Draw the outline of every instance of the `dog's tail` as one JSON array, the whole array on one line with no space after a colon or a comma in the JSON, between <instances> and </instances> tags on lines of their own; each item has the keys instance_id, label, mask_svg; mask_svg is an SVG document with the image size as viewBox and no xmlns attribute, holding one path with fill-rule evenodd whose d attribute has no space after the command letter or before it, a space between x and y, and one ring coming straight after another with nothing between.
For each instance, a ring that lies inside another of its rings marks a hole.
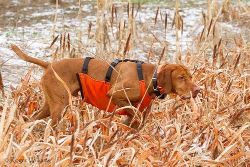
<instances>
[{"instance_id":1,"label":"dog's tail","mask_svg":"<svg viewBox=\"0 0 250 167\"><path fill-rule=\"evenodd\" d=\"M34 58L30 56L29 56L23 52L20 48L15 45L13 45L12 43L11 48L19 57L25 61L36 64L46 69L49 65L50 63L44 61L36 58Z\"/></svg>"}]
</instances>

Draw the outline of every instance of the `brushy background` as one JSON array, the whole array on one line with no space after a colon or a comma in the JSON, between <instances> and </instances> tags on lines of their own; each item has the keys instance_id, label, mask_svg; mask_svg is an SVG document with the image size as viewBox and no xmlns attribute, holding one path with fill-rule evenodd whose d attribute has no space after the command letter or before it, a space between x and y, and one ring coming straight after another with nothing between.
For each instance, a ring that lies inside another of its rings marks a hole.
<instances>
[{"instance_id":1,"label":"brushy background","mask_svg":"<svg viewBox=\"0 0 250 167\"><path fill-rule=\"evenodd\" d=\"M106 60L111 60L115 58L139 58L138 54L146 55L140 58L153 63L168 61L187 65L192 72L194 80L202 87L202 92L197 98L183 101L176 97L172 96L160 101L156 100L152 108L149 117L141 130L135 131L122 123L122 117L101 111L81 102L80 97L71 99L73 104L65 109L63 118L59 125L59 132L55 133L50 125L51 120L24 121L29 119L31 115L38 110L42 103L43 95L38 82L34 77L35 67L31 66L18 85L4 91L4 79L0 76L1 101L0 106L0 166L68 166L72 165L81 166L249 166L250 162L250 51L249 36L240 31L229 39L222 30L222 23L233 21L241 27L250 27L250 8L246 2L225 0L220 1L212 0L207 1L204 9L200 14L200 22L193 25L194 27L200 24L201 30L193 34L191 43L185 50L179 41L185 31L185 20L182 16L182 6L178 0L173 3L173 13L164 13L164 6L160 6L156 3L150 4L130 4L124 1L115 2L100 0L96 2L88 2L94 4L96 19L95 23L89 22L83 38L83 31L77 31L73 34L65 31L57 31L57 12L54 13L54 25L50 34L49 50L51 54L48 59L52 61L69 57L80 57L84 54L97 57ZM148 7L155 11L153 19L149 19L144 23L138 22L137 13L142 11L146 12ZM170 30L175 32L175 52L170 56L168 55L170 43L164 38ZM65 2L51 1L56 9ZM81 9L76 17L82 18ZM159 29L161 33L154 33L153 29ZM81 7L81 0L77 3Z\"/></svg>"}]
</instances>

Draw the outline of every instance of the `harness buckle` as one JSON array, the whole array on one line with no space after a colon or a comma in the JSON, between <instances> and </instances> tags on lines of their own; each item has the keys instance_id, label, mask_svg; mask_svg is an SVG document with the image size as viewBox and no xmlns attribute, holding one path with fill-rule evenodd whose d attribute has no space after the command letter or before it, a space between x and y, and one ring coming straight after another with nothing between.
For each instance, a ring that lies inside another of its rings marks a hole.
<instances>
[{"instance_id":1,"label":"harness buckle","mask_svg":"<svg viewBox=\"0 0 250 167\"><path fill-rule=\"evenodd\" d=\"M115 64L116 65L120 62L122 61L118 59L116 59L113 61Z\"/></svg>"}]
</instances>

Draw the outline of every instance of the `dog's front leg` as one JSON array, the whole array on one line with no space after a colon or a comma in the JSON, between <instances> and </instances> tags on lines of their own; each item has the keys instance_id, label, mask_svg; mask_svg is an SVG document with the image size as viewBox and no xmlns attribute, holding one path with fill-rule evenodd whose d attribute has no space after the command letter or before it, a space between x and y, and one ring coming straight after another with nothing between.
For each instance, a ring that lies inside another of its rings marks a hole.
<instances>
[{"instance_id":1,"label":"dog's front leg","mask_svg":"<svg viewBox=\"0 0 250 167\"><path fill-rule=\"evenodd\" d=\"M134 85L130 83L126 83L122 82L123 83L118 83L110 89L107 95L110 97L112 97L112 103L116 104L119 107L131 106L133 103L138 101L139 99L140 94L139 90L138 85ZM138 128L139 124L139 123L136 119L134 120L135 113L136 111L129 107L125 109L127 113L128 118L125 122L125 124L130 125L134 128ZM134 122L131 122L132 121Z\"/></svg>"},{"instance_id":2,"label":"dog's front leg","mask_svg":"<svg viewBox=\"0 0 250 167\"><path fill-rule=\"evenodd\" d=\"M150 111L150 108L145 109L143 112L140 112L140 116L139 119L134 119L134 117L135 115L133 115L127 116L129 117L125 120L124 124L128 125L132 125L130 126L136 129L141 129L144 125L146 121ZM139 118L137 117L135 117L135 118Z\"/></svg>"},{"instance_id":3,"label":"dog's front leg","mask_svg":"<svg viewBox=\"0 0 250 167\"><path fill-rule=\"evenodd\" d=\"M138 117L137 109L130 108L131 104L132 103L128 103L130 102L126 100L123 101L119 99L114 98L114 100L112 97L112 102L118 106L119 107L126 107L128 108L124 109L126 112L127 119L122 123L127 124L125 125L129 126L135 129L139 129L138 128L140 125L140 121L141 117L139 115Z\"/></svg>"}]
</instances>

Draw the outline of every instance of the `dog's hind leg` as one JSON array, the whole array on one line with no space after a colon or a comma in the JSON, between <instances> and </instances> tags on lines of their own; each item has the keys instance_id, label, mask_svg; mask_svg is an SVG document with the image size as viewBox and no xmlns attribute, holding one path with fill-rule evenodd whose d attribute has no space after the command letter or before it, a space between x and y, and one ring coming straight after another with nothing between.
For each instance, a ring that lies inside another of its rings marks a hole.
<instances>
[{"instance_id":1,"label":"dog's hind leg","mask_svg":"<svg viewBox=\"0 0 250 167\"><path fill-rule=\"evenodd\" d=\"M52 127L56 127L56 126L59 122L61 119L63 115L63 112L65 109L69 104L69 96L67 92L62 85L59 84L58 83L56 92L55 92L49 96L48 97L48 101L50 114L52 121L51 123ZM51 89L47 89L47 91L51 91Z\"/></svg>"},{"instance_id":2,"label":"dog's hind leg","mask_svg":"<svg viewBox=\"0 0 250 167\"><path fill-rule=\"evenodd\" d=\"M67 105L67 104L58 103L54 103L54 105L52 109L50 111L52 122L52 126L53 128L56 127L60 120L61 120L63 113L64 110Z\"/></svg>"},{"instance_id":3,"label":"dog's hind leg","mask_svg":"<svg viewBox=\"0 0 250 167\"><path fill-rule=\"evenodd\" d=\"M45 102L43 106L38 112L38 113L35 114L32 118L32 119L37 120L39 120L47 117L50 116L49 106L47 102Z\"/></svg>"}]
</instances>

